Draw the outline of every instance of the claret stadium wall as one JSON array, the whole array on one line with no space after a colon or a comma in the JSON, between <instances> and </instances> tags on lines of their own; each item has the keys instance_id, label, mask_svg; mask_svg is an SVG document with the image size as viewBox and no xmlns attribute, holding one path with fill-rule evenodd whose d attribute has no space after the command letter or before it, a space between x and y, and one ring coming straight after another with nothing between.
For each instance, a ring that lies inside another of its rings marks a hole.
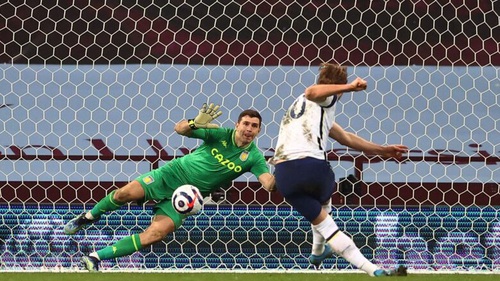
<instances>
[{"instance_id":1,"label":"claret stadium wall","mask_svg":"<svg viewBox=\"0 0 500 281\"><path fill-rule=\"evenodd\" d=\"M141 206L128 204L72 237L64 235L61 228L71 218L89 209L105 195L143 173L191 152L200 142L177 135L172 129L177 121L195 116L200 106L207 101L221 104L224 114L216 120L222 126L233 127L240 111L253 107L263 115L263 129L256 142L267 158L273 155L281 118L293 99L314 83L320 62L333 62L349 66L349 79L359 76L369 81L367 91L344 94L337 107L337 121L342 127L376 143L407 145L411 150L402 162L366 156L332 142L328 155L340 185L332 198L333 216L340 227L350 234L365 256L386 268L402 264L415 271L499 272L500 266L500 98L499 1L204 1L134 1L128 5L115 1L16 1L0 3L0 266L0 270L78 270L80 257L126 236L143 231L151 222L151 203ZM266 193L249 173L223 188L222 199L205 198L203 211L187 219L182 227L163 241L130 256L102 262L102 270L228 270L313 270L307 259L311 249L312 236L309 223L291 208L278 193ZM336 257L324 261L322 271L335 272L354 269L344 260Z\"/></svg>"}]
</instances>

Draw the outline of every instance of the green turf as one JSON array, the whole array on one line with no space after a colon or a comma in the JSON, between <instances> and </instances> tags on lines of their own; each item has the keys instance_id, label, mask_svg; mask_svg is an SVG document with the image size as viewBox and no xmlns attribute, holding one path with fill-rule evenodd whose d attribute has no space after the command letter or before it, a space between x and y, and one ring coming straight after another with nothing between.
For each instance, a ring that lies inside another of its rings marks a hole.
<instances>
[{"instance_id":1,"label":"green turf","mask_svg":"<svg viewBox=\"0 0 500 281\"><path fill-rule=\"evenodd\" d=\"M137 281L354 281L375 280L380 278L369 277L367 274L336 274L332 273L324 274L292 273L134 273L62 273L17 273L13 272L3 273L0 272L0 281L7 281L101 281L126 281L130 280ZM402 281L491 281L500 278L498 274L493 275L481 274L410 274L405 277L384 277L383 279L392 278L402 279Z\"/></svg>"}]
</instances>

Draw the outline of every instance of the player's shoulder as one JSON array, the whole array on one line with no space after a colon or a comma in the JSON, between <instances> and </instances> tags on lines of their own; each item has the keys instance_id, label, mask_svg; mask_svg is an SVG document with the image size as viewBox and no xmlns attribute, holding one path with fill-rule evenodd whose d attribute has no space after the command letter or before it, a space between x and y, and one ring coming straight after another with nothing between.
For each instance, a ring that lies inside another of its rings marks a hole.
<instances>
[{"instance_id":1,"label":"player's shoulder","mask_svg":"<svg viewBox=\"0 0 500 281\"><path fill-rule=\"evenodd\" d=\"M220 138L228 135L232 135L234 129L224 127L221 127L217 128L203 129L205 134L215 137L216 137Z\"/></svg>"},{"instance_id":2,"label":"player's shoulder","mask_svg":"<svg viewBox=\"0 0 500 281\"><path fill-rule=\"evenodd\" d=\"M259 157L264 157L264 155L262 151L255 143L256 142L252 142L247 148L246 150L251 154L255 156L261 158Z\"/></svg>"},{"instance_id":3,"label":"player's shoulder","mask_svg":"<svg viewBox=\"0 0 500 281\"><path fill-rule=\"evenodd\" d=\"M218 127L220 128L215 128L214 134L217 134L221 139L224 138L231 138L233 135L235 131L236 130L232 128L222 127Z\"/></svg>"}]
</instances>

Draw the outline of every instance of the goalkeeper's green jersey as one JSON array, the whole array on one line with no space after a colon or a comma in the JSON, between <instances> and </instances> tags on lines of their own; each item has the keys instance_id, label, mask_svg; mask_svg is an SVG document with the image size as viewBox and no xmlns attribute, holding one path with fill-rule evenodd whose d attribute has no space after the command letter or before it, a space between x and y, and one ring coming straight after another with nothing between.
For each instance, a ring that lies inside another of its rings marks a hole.
<instances>
[{"instance_id":1,"label":"goalkeeper's green jersey","mask_svg":"<svg viewBox=\"0 0 500 281\"><path fill-rule=\"evenodd\" d=\"M218 188L228 186L235 179L246 172L250 172L258 178L262 173L269 173L269 169L262 153L253 142L244 147L238 147L235 143L235 129L226 128L204 129L192 130L191 138L201 139L205 142L193 152L182 157L174 159L159 169L167 166L171 169L181 182L188 183L198 187L203 196L206 196Z\"/></svg>"}]
</instances>

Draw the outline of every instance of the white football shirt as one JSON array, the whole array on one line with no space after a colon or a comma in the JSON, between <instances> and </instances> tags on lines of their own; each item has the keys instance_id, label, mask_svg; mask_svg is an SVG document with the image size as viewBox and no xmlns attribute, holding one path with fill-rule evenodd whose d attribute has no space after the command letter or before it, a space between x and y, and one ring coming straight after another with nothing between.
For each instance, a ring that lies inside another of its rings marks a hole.
<instances>
[{"instance_id":1,"label":"white football shirt","mask_svg":"<svg viewBox=\"0 0 500 281\"><path fill-rule=\"evenodd\" d=\"M334 121L335 111L335 104L338 98L337 95L330 96L323 103L317 103L306 99L304 93L293 102L289 108L281 121L277 144L274 157L272 162L292 160L309 157L325 160L325 148L328 142L329 135L329 131Z\"/></svg>"}]
</instances>

